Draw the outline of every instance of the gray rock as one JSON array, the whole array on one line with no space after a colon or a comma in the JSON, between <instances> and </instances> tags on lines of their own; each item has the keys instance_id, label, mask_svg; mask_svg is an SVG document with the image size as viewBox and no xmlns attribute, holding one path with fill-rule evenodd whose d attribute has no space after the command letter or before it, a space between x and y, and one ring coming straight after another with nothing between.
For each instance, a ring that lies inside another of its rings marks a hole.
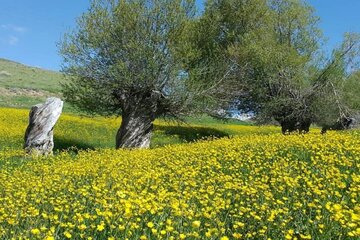
<instances>
[{"instance_id":1,"label":"gray rock","mask_svg":"<svg viewBox=\"0 0 360 240\"><path fill-rule=\"evenodd\" d=\"M63 105L63 101L61 99L52 97L53 98L48 98L44 104L38 104L32 107L29 114L29 124L26 130L25 137L25 141L24 148L27 153L31 154L46 155L51 154L54 146L53 137L53 129L56 123L62 112Z\"/></svg>"}]
</instances>

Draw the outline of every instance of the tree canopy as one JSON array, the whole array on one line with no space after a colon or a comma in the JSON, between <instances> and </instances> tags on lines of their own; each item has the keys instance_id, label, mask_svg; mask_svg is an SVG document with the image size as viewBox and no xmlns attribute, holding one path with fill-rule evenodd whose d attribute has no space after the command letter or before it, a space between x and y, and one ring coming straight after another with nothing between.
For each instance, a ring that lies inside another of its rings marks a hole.
<instances>
[{"instance_id":1,"label":"tree canopy","mask_svg":"<svg viewBox=\"0 0 360 240\"><path fill-rule=\"evenodd\" d=\"M231 87L226 90L226 104L235 106L242 112L250 112L254 114L259 122L278 121L283 127L283 131L300 129L306 132L312 122L322 125L337 121L338 118L351 116L355 109L350 110L349 99L345 99L344 95L349 95L352 89L343 87L348 84L349 77L357 68L354 64L350 68L350 64L356 62L359 55L359 38L353 34L347 34L341 47L334 50L333 55L327 58L322 46L324 42L321 31L318 25L319 18L314 14L315 10L304 1L284 0L259 0L255 1L235 0L223 0L221 1L208 1L205 12L202 18L205 33L199 42L198 47L201 51L199 63L206 59L214 59L212 55L224 54L226 61L222 62L228 65L228 69L235 67L231 80L226 84ZM351 85L359 84L353 79ZM219 65L218 58L215 63Z\"/></svg>"},{"instance_id":2,"label":"tree canopy","mask_svg":"<svg viewBox=\"0 0 360 240\"><path fill-rule=\"evenodd\" d=\"M134 94L142 94L157 93L166 95L177 97L175 88L184 87L186 78L182 78L184 86L179 86L181 77L182 64L181 59L175 57L177 51L184 46L178 41L186 29L186 24L194 15L194 5L192 1L185 1L177 0L173 1L155 0L151 1L145 0L131 1L93 0L90 10L79 19L77 29L65 35L61 45L60 51L64 59L63 71L72 78L64 86L64 93L68 100L83 109L101 114L107 114L111 115L121 113L124 102ZM159 113L167 111L166 107L158 109Z\"/></svg>"},{"instance_id":3,"label":"tree canopy","mask_svg":"<svg viewBox=\"0 0 360 240\"><path fill-rule=\"evenodd\" d=\"M306 133L311 123L327 125L343 117L354 115L360 109L354 91L360 87L357 62L359 54L359 37L354 34L348 34L340 47L334 50L332 56L326 58L322 46L324 41L318 24L319 20L311 6L302 0L207 0L203 13L196 12L194 0L93 0L90 9L79 18L77 28L65 35L60 45L60 52L64 59L63 70L70 79L63 86L63 93L67 100L83 110L104 115L122 115L122 123L117 135L117 147L145 147L149 146L153 120L168 114L176 116L182 113L203 112L213 115L218 115L231 108L235 108L242 112L251 112L259 122L268 122L274 119L282 125L284 132L298 129Z\"/></svg>"},{"instance_id":4,"label":"tree canopy","mask_svg":"<svg viewBox=\"0 0 360 240\"><path fill-rule=\"evenodd\" d=\"M79 20L76 29L66 34L60 44L60 52L64 60L63 72L70 78L63 86L63 91L65 98L79 108L88 112L104 115L122 115L122 123L117 135L117 147L145 147L149 146L153 120L164 115L176 116L184 112L190 112L199 108L195 103L201 102L217 80L213 78L205 84L195 80L202 72L188 71L186 64L187 60L192 54L196 54L189 37L195 30L195 5L193 0L93 0L89 11L83 14Z\"/></svg>"}]
</instances>

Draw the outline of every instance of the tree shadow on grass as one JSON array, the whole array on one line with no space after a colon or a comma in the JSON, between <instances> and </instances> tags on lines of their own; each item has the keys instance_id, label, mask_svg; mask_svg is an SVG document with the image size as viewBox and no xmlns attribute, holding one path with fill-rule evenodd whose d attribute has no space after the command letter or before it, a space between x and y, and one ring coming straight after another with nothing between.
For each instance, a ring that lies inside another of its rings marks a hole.
<instances>
[{"instance_id":1,"label":"tree shadow on grass","mask_svg":"<svg viewBox=\"0 0 360 240\"><path fill-rule=\"evenodd\" d=\"M66 139L54 136L54 149L52 149L56 152L59 151L70 150L76 153L80 150L94 150L95 148L95 146L82 142L76 140L70 139Z\"/></svg>"},{"instance_id":2,"label":"tree shadow on grass","mask_svg":"<svg viewBox=\"0 0 360 240\"><path fill-rule=\"evenodd\" d=\"M155 125L154 131L155 130L163 131L166 135L175 135L179 137L182 141L191 142L192 142L203 139L210 138L214 138L229 137L229 134L223 131L221 131L217 129L206 127L181 126L173 126Z\"/></svg>"},{"instance_id":3,"label":"tree shadow on grass","mask_svg":"<svg viewBox=\"0 0 360 240\"><path fill-rule=\"evenodd\" d=\"M155 125L153 130L162 132L165 135L158 135L159 138L162 138L163 142L155 144L155 146L159 146L176 143L181 143L179 142L173 142L172 139L165 137L167 136L171 137L172 136L176 137L182 141L180 142L192 142L203 139L216 138L229 137L229 134L223 131L217 129L206 127L180 126ZM66 151L70 151L76 154L81 150L93 150L96 148L101 148L102 146L97 144L85 143L79 140L71 139L63 138L65 137L54 136L54 152Z\"/></svg>"}]
</instances>

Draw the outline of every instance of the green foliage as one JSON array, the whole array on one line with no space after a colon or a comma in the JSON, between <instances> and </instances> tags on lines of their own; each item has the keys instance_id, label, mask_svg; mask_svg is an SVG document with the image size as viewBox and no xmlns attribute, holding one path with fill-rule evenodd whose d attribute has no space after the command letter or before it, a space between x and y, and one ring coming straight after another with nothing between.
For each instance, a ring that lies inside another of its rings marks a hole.
<instances>
[{"instance_id":1,"label":"green foliage","mask_svg":"<svg viewBox=\"0 0 360 240\"><path fill-rule=\"evenodd\" d=\"M201 75L197 82L205 84L219 80L217 86L206 93L212 97L213 102L220 108L226 108L235 104L242 111L256 113L258 118L267 120L275 115L285 110L278 107L290 98L295 98L293 102L298 102L303 89L311 85L311 80L308 76L313 69L316 61L314 57L319 51L319 45L321 41L321 32L317 26L318 19L309 5L302 1L290 1L286 0L276 1L259 0L253 1L235 0L215 1L207 1L204 14L194 25L194 32L191 38L196 54L193 54L188 63L190 71L193 75L204 71L208 74ZM222 76L229 74L224 80ZM204 66L204 63L212 63Z\"/></svg>"},{"instance_id":2,"label":"green foliage","mask_svg":"<svg viewBox=\"0 0 360 240\"><path fill-rule=\"evenodd\" d=\"M226 108L239 94L239 84L238 80L242 75L241 67L233 56L234 47L238 48L244 44L244 40L250 33L261 27L261 22L268 17L266 12L268 8L265 1L261 0L251 1L207 1L204 14L193 24L193 28L191 36L189 37L192 43L192 55L188 57L187 68L192 76L196 78L197 87L205 93L201 100L205 103L199 106L213 114L212 109L217 109Z\"/></svg>"},{"instance_id":3,"label":"green foliage","mask_svg":"<svg viewBox=\"0 0 360 240\"><path fill-rule=\"evenodd\" d=\"M312 16L312 9L307 5L300 1L270 1L271 4L268 13L270 17L264 20L262 24L265 27L257 29L246 36L243 43L234 47L232 52L237 61L242 68L243 74L238 80L243 87L243 93L240 100L240 109L254 111L260 118L265 119L272 117L282 117L283 112L288 112L288 108L296 109L296 106L289 106L289 104L301 102L302 92L311 84L310 79L306 77L310 74L312 57L318 50L318 44L320 36L317 26L317 18ZM314 39L311 43L309 39Z\"/></svg>"},{"instance_id":4,"label":"green foliage","mask_svg":"<svg viewBox=\"0 0 360 240\"><path fill-rule=\"evenodd\" d=\"M186 26L194 14L194 1L146 0L120 1L98 1L94 0L89 11L78 20L78 28L74 31L66 34L60 45L60 51L64 59L65 66L63 70L71 78L64 86L64 95L67 100L81 109L105 115L119 114L127 104L126 100L145 99L153 93L159 93L161 103L155 103L159 109L160 114L168 112L171 107L180 105L186 97L186 82L188 78L182 72L182 58L175 57L185 43L179 41L186 30ZM176 106L173 110L181 110ZM149 100L147 104L152 104Z\"/></svg>"},{"instance_id":5,"label":"green foliage","mask_svg":"<svg viewBox=\"0 0 360 240\"><path fill-rule=\"evenodd\" d=\"M231 78L222 81L219 87L213 93L217 103L222 103L222 107L237 106L240 111L255 113L259 122L268 122L274 119L280 123L315 122L321 125L333 123L340 117L349 116L355 113L355 99L350 99L355 91L350 90L351 86L357 85L355 77L348 81L350 72L357 68L358 46L358 37L350 34L346 36L343 45L334 51L333 55L326 61L321 46L323 40L321 31L318 26L319 19L314 13L314 9L303 0L260 0L254 1L234 0L216 1L207 1L204 15L200 18L197 28L198 32L194 41L198 53L191 64L195 70L202 69L201 62L212 61L218 74L230 71ZM210 69L209 74L204 80L218 75Z\"/></svg>"},{"instance_id":6,"label":"green foliage","mask_svg":"<svg viewBox=\"0 0 360 240\"><path fill-rule=\"evenodd\" d=\"M317 73L317 77L313 83L312 90L313 91L312 95L315 120L319 125L327 125L332 124L340 118L349 117L354 117L360 110L358 102L360 100L357 96L360 88L360 83L358 80L358 73L360 50L360 35L356 34L346 34L343 42L339 47L334 50L331 58L319 73Z\"/></svg>"},{"instance_id":7,"label":"green foliage","mask_svg":"<svg viewBox=\"0 0 360 240\"><path fill-rule=\"evenodd\" d=\"M360 72L358 71L350 75L344 84L343 87L343 100L349 105L350 109L360 109Z\"/></svg>"}]
</instances>

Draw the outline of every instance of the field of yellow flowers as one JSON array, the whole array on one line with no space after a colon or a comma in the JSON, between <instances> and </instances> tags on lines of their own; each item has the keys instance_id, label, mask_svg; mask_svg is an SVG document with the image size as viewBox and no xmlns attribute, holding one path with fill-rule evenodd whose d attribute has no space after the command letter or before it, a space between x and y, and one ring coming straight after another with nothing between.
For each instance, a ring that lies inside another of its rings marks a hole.
<instances>
[{"instance_id":1,"label":"field of yellow flowers","mask_svg":"<svg viewBox=\"0 0 360 240\"><path fill-rule=\"evenodd\" d=\"M78 152L58 150L51 158L35 158L24 155L21 149L22 138L27 122L27 111L0 108L0 239L193 239L360 239L360 160L360 134L357 130L340 133L330 132L322 137L317 130L307 135L281 135L276 127L231 126L227 125L213 126L212 130L198 126L189 128L201 135L205 131L224 134L225 138L201 141L193 143L166 145L147 150L115 150L108 148L118 123L117 119L106 120L99 118L92 119L63 115L55 129L55 135L65 143L64 147L84 143ZM164 136L169 129L180 138L191 140L185 127L158 122L155 135ZM91 132L97 130L97 140L90 140ZM75 131L74 126L81 126L81 134ZM87 145L95 149L84 150Z\"/></svg>"}]
</instances>

